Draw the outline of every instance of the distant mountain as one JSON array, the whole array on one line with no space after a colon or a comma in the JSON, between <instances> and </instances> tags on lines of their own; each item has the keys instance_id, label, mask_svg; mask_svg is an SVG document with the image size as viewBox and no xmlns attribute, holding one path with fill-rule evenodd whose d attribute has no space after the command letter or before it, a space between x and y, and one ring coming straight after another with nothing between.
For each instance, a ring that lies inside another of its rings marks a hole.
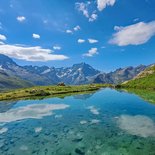
<instances>
[{"instance_id":1,"label":"distant mountain","mask_svg":"<svg viewBox=\"0 0 155 155\"><path fill-rule=\"evenodd\" d=\"M16 78L28 81L34 84L35 85L44 85L45 83L46 80L46 84L51 84L50 80L49 82L47 78L34 73L29 72L25 69L22 67L18 65L10 58L4 55L0 54L0 66L1 70L5 71L6 74L11 77L16 77Z\"/></svg>"},{"instance_id":2,"label":"distant mountain","mask_svg":"<svg viewBox=\"0 0 155 155\"><path fill-rule=\"evenodd\" d=\"M93 68L89 65L84 63L79 63L81 64L76 64L71 67L63 68L56 68L52 67L50 68L46 66L39 67L37 66L25 66L24 69L25 69L29 72L39 74L40 76L44 76L48 78L51 81L53 81L53 83L63 82L67 84L71 84L75 85L82 84L90 83L91 77L92 77L100 73L101 72Z\"/></svg>"},{"instance_id":3,"label":"distant mountain","mask_svg":"<svg viewBox=\"0 0 155 155\"><path fill-rule=\"evenodd\" d=\"M24 87L32 85L52 85L56 84L60 82L64 82L65 84L74 85L84 84L95 83L99 83L118 84L132 79L136 76L142 71L145 70L146 66L142 65L141 65L137 67L129 67L117 69L116 71L108 73L102 73L89 65L85 63L74 64L73 66L64 68L65 67L59 68L44 66L38 67L40 66L20 66L15 63L12 59L4 55L0 54L0 78L1 82L0 84L0 88L4 88L6 85L6 88L15 88Z\"/></svg>"},{"instance_id":4,"label":"distant mountain","mask_svg":"<svg viewBox=\"0 0 155 155\"><path fill-rule=\"evenodd\" d=\"M141 65L137 67L132 67L120 68L114 71L115 72L106 73L108 74L104 73L100 74L94 79L94 83L105 83L114 84L118 84L131 79L133 78L146 68L146 66L142 65Z\"/></svg>"},{"instance_id":5,"label":"distant mountain","mask_svg":"<svg viewBox=\"0 0 155 155\"><path fill-rule=\"evenodd\" d=\"M122 84L122 86L132 88L137 88L150 89L154 89L155 91L155 65L152 65L148 67L143 71L141 72L135 77L131 80L127 81Z\"/></svg>"},{"instance_id":6,"label":"distant mountain","mask_svg":"<svg viewBox=\"0 0 155 155\"><path fill-rule=\"evenodd\" d=\"M74 85L82 84L91 83L93 77L100 73L101 72L93 68L89 65L84 63L76 64L71 67L63 68L59 68L44 66L38 67L40 66L20 66L15 63L12 59L7 56L0 54L0 68L10 77L15 78L26 81L33 84L34 85L51 85L56 84L60 82L63 82L67 84ZM0 73L1 76L3 74L1 73Z\"/></svg>"}]
</instances>

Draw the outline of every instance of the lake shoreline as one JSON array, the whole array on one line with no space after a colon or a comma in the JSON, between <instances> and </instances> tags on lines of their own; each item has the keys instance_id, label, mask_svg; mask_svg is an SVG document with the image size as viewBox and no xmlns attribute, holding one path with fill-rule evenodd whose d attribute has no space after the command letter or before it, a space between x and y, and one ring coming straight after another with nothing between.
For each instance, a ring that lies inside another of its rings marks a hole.
<instances>
[{"instance_id":1,"label":"lake shoreline","mask_svg":"<svg viewBox=\"0 0 155 155\"><path fill-rule=\"evenodd\" d=\"M31 99L40 99L54 97L63 97L72 95L77 94L81 94L93 92L98 90L102 88L111 87L109 88L114 88L114 86L105 84L90 84L86 85L70 86L40 86L28 88L21 89L17 89L9 92L1 93L0 94L0 101L15 100L26 99L24 100Z\"/></svg>"}]
</instances>

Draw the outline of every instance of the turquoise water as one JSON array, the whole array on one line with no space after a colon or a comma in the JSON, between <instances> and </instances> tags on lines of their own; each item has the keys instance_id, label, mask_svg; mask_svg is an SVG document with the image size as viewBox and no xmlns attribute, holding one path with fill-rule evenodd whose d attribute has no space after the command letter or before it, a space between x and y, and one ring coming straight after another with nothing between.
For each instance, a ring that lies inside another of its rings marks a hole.
<instances>
[{"instance_id":1,"label":"turquoise water","mask_svg":"<svg viewBox=\"0 0 155 155\"><path fill-rule=\"evenodd\" d=\"M103 89L93 94L78 95L62 98L52 98L41 100L31 100L23 101L25 100L14 102L0 103L0 155L155 155L155 105L148 103L135 95L110 89Z\"/></svg>"}]
</instances>

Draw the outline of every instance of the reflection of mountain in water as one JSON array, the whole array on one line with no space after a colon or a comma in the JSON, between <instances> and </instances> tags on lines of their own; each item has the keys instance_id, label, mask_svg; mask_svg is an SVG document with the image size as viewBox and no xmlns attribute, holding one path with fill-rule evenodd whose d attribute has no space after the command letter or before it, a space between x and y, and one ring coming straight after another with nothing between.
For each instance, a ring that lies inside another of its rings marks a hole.
<instances>
[{"instance_id":1,"label":"reflection of mountain in water","mask_svg":"<svg viewBox=\"0 0 155 155\"><path fill-rule=\"evenodd\" d=\"M17 102L5 101L1 101L0 104L0 113L2 113L6 112L12 108Z\"/></svg>"},{"instance_id":2,"label":"reflection of mountain in water","mask_svg":"<svg viewBox=\"0 0 155 155\"><path fill-rule=\"evenodd\" d=\"M92 93L88 94L84 94L74 95L73 97L74 99L78 99L85 100L93 96L94 94L95 93Z\"/></svg>"}]
</instances>

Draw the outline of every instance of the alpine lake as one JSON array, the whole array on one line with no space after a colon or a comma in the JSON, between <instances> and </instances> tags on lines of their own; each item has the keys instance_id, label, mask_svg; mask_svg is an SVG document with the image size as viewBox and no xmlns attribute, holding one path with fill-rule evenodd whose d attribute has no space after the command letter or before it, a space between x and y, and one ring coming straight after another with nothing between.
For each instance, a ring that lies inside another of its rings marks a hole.
<instances>
[{"instance_id":1,"label":"alpine lake","mask_svg":"<svg viewBox=\"0 0 155 155\"><path fill-rule=\"evenodd\" d=\"M58 97L33 100L6 101L0 102L0 155L155 155L155 104L154 104L135 94L124 91L107 88L88 94L81 94L59 98Z\"/></svg>"}]
</instances>

